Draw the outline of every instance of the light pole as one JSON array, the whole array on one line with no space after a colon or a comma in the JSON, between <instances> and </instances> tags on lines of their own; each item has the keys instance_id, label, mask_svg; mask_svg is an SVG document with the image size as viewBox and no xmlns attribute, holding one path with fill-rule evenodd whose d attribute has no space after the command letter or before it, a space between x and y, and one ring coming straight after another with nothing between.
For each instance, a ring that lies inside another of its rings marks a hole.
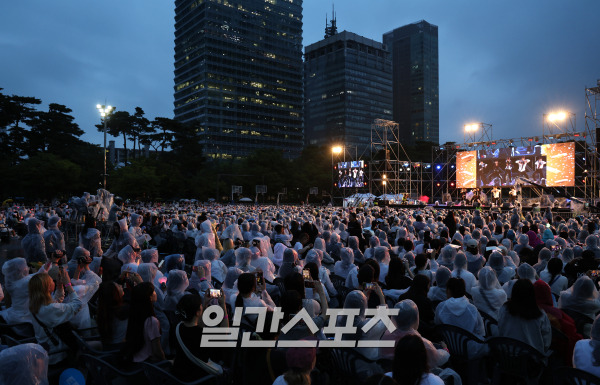
<instances>
[{"instance_id":1,"label":"light pole","mask_svg":"<svg viewBox=\"0 0 600 385\"><path fill-rule=\"evenodd\" d=\"M334 183L334 154L338 156L342 152L343 148L341 146L337 145L332 147L331 152L331 170L332 174L331 191L330 197L332 205L333 205L333 201Z\"/></svg>"},{"instance_id":2,"label":"light pole","mask_svg":"<svg viewBox=\"0 0 600 385\"><path fill-rule=\"evenodd\" d=\"M111 114L115 107L110 105L106 106L105 105L97 104L96 108L98 109L102 118L104 127L103 126L104 146L103 145L104 153L104 160L103 183L103 187L106 191L107 162L106 147L107 122L107 119Z\"/></svg>"}]
</instances>

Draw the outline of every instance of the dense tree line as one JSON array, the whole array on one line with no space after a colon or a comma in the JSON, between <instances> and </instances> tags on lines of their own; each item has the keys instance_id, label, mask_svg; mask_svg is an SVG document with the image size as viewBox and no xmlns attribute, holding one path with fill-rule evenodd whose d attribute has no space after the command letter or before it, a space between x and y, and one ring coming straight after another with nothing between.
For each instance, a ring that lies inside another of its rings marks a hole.
<instances>
[{"instance_id":1,"label":"dense tree line","mask_svg":"<svg viewBox=\"0 0 600 385\"><path fill-rule=\"evenodd\" d=\"M128 155L123 165L108 165L108 190L127 199L168 200L183 198L205 200L212 198L220 201L231 199L231 185L242 186L244 196L263 202L275 202L279 192L287 191L281 198L281 202L320 202L328 199L332 180L331 148L327 147L306 146L298 159L287 160L281 151L262 149L241 160L206 161L203 157L198 126L191 124L183 124L170 118L156 117L150 121L141 107L136 107L133 112L115 110L107 119L107 133L121 140ZM0 87L0 177L3 182L0 186L0 199L21 197L28 201L59 199L65 200L84 191L94 192L102 183L103 161L103 147L80 140L84 132L74 121L72 110L62 104L50 103L47 109L42 109L42 101L34 97L2 94ZM413 161L430 161L430 143L420 143L406 149ZM267 185L267 194L255 195L255 185ZM142 148L147 145L154 151L150 157L143 156ZM318 187L319 196L309 196L310 187ZM98 123L97 128L102 133L104 126Z\"/></svg>"}]
</instances>

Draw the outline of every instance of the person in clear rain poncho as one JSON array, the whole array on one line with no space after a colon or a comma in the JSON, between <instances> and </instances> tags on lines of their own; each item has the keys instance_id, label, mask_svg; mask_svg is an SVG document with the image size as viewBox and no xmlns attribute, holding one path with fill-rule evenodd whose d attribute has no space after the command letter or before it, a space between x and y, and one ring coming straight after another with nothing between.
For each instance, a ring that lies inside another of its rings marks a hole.
<instances>
[{"instance_id":1,"label":"person in clear rain poncho","mask_svg":"<svg viewBox=\"0 0 600 385\"><path fill-rule=\"evenodd\" d=\"M467 259L466 255L462 252L458 252L455 257L454 262L454 268L452 272L452 277L461 278L465 281L465 285L467 293L471 294L472 288L474 286L477 284L477 280L473 274L467 270Z\"/></svg>"},{"instance_id":2,"label":"person in clear rain poncho","mask_svg":"<svg viewBox=\"0 0 600 385\"><path fill-rule=\"evenodd\" d=\"M299 265L298 254L294 249L288 248L283 252L283 262L278 271L278 276L282 279L294 272L300 272L301 269Z\"/></svg>"},{"instance_id":3,"label":"person in clear rain poncho","mask_svg":"<svg viewBox=\"0 0 600 385\"><path fill-rule=\"evenodd\" d=\"M590 339L583 339L577 342L575 345L573 356L573 366L578 369L585 371L595 376L600 377L600 314L594 321L591 330Z\"/></svg>"},{"instance_id":4,"label":"person in clear rain poncho","mask_svg":"<svg viewBox=\"0 0 600 385\"><path fill-rule=\"evenodd\" d=\"M234 309L235 305L236 298L239 292L237 286L237 279L243 272L239 269L235 267L229 267L227 274L223 283L222 289L225 294L227 303Z\"/></svg>"},{"instance_id":5,"label":"person in clear rain poncho","mask_svg":"<svg viewBox=\"0 0 600 385\"><path fill-rule=\"evenodd\" d=\"M219 251L216 249L205 248L203 252L203 256L205 260L209 261L211 265L212 279L213 279L221 283L223 282L227 273L227 268L225 264L219 259Z\"/></svg>"},{"instance_id":6,"label":"person in clear rain poncho","mask_svg":"<svg viewBox=\"0 0 600 385\"><path fill-rule=\"evenodd\" d=\"M558 301L558 308L562 309L575 311L583 314L594 320L596 315L600 310L600 302L597 290L593 282L589 277L584 275L577 279L571 288L562 292Z\"/></svg>"},{"instance_id":7,"label":"person in clear rain poncho","mask_svg":"<svg viewBox=\"0 0 600 385\"><path fill-rule=\"evenodd\" d=\"M212 248L216 248L216 244L215 237L210 220L206 220L200 224L200 233L196 236L195 241L197 248L195 259L205 259L202 255L202 247Z\"/></svg>"},{"instance_id":8,"label":"person in clear rain poncho","mask_svg":"<svg viewBox=\"0 0 600 385\"><path fill-rule=\"evenodd\" d=\"M49 256L52 252L61 251L64 253L66 249L65 244L64 234L60 231L61 221L60 217L54 215L49 218L48 223L48 230L43 234L46 252Z\"/></svg>"},{"instance_id":9,"label":"person in clear rain poncho","mask_svg":"<svg viewBox=\"0 0 600 385\"><path fill-rule=\"evenodd\" d=\"M514 277L515 273L514 269L506 265L504 257L501 253L497 251L493 251L490 255L487 264L487 266L491 267L496 273L498 280L501 285L509 281Z\"/></svg>"},{"instance_id":10,"label":"person in clear rain poncho","mask_svg":"<svg viewBox=\"0 0 600 385\"><path fill-rule=\"evenodd\" d=\"M194 264L193 271L189 280L189 289L196 289L201 296L204 296L204 293L209 289L213 289L211 273L211 262L208 260L197 260Z\"/></svg>"},{"instance_id":11,"label":"person in clear rain poncho","mask_svg":"<svg viewBox=\"0 0 600 385\"><path fill-rule=\"evenodd\" d=\"M240 247L235 251L236 263L236 267L245 272L255 272L255 267L251 265L252 253L249 249L244 247Z\"/></svg>"},{"instance_id":12,"label":"person in clear rain poncho","mask_svg":"<svg viewBox=\"0 0 600 385\"><path fill-rule=\"evenodd\" d=\"M333 273L338 276L346 279L350 275L353 270L357 270L357 266L354 263L354 255L351 248L341 248L340 252L340 256L341 260L336 262L333 269Z\"/></svg>"},{"instance_id":13,"label":"person in clear rain poncho","mask_svg":"<svg viewBox=\"0 0 600 385\"><path fill-rule=\"evenodd\" d=\"M478 281L479 285L472 288L473 304L480 310L497 319L499 310L506 301L507 299L507 294L501 287L497 279L495 272L488 266L481 269L478 274Z\"/></svg>"},{"instance_id":14,"label":"person in clear rain poncho","mask_svg":"<svg viewBox=\"0 0 600 385\"><path fill-rule=\"evenodd\" d=\"M536 282L537 276L535 270L532 266L527 263L522 263L517 269L518 278L522 278L530 280L532 284ZM518 279L514 279L509 281L502 285L503 290L507 293L507 298L510 298L512 294L512 288Z\"/></svg>"},{"instance_id":15,"label":"person in clear rain poncho","mask_svg":"<svg viewBox=\"0 0 600 385\"><path fill-rule=\"evenodd\" d=\"M85 223L84 227L79 235L79 246L84 248L89 251L92 258L98 257L102 257L103 253L101 246L101 235L100 231L96 227L96 220L91 217L87 217Z\"/></svg>"},{"instance_id":16,"label":"person in clear rain poncho","mask_svg":"<svg viewBox=\"0 0 600 385\"><path fill-rule=\"evenodd\" d=\"M48 385L48 380L47 376L49 361L48 354L44 348L40 345L32 343L28 343L19 345L0 351L0 384L5 385Z\"/></svg>"},{"instance_id":17,"label":"person in clear rain poncho","mask_svg":"<svg viewBox=\"0 0 600 385\"><path fill-rule=\"evenodd\" d=\"M42 233L42 222L35 218L28 218L27 224L28 234L21 240L21 245L24 250L25 259L26 259L28 263L45 263L47 260L45 242Z\"/></svg>"},{"instance_id":18,"label":"person in clear rain poncho","mask_svg":"<svg viewBox=\"0 0 600 385\"><path fill-rule=\"evenodd\" d=\"M28 307L29 305L28 283L32 276L29 273L29 268L24 258L15 258L5 262L2 267L2 274L4 275L5 283L4 290L11 296L12 306L0 311L0 315L6 323L32 323L32 318ZM28 329L24 327L17 330L17 332L26 335Z\"/></svg>"},{"instance_id":19,"label":"person in clear rain poncho","mask_svg":"<svg viewBox=\"0 0 600 385\"><path fill-rule=\"evenodd\" d=\"M414 335L421 336L417 330L419 325L419 313L417 305L412 300L408 299L398 302L393 308L398 310L398 315L391 318L397 328L393 332L385 331L382 340L391 340L398 341L407 335ZM422 337L427 353L427 360L429 368L435 368L444 365L448 360L450 356L446 350L441 348L437 349L432 342L427 339ZM394 346L390 347L380 347L379 352L380 358L393 359L394 355Z\"/></svg>"},{"instance_id":20,"label":"person in clear rain poncho","mask_svg":"<svg viewBox=\"0 0 600 385\"><path fill-rule=\"evenodd\" d=\"M114 238L111 245L104 255L104 257L111 258L115 258L119 254L121 250L127 246L130 246L134 251L140 248L138 243L132 235L128 232L127 219L120 219L117 223L113 224L113 234Z\"/></svg>"},{"instance_id":21,"label":"person in clear rain poncho","mask_svg":"<svg viewBox=\"0 0 600 385\"><path fill-rule=\"evenodd\" d=\"M167 292L165 298L165 311L175 311L177 304L183 295L186 295L185 290L188 288L189 282L187 275L185 271L179 270L171 270L168 275L167 284Z\"/></svg>"},{"instance_id":22,"label":"person in clear rain poncho","mask_svg":"<svg viewBox=\"0 0 600 385\"><path fill-rule=\"evenodd\" d=\"M432 285L429 290L428 294L428 298L432 301L436 302L443 301L447 299L447 292L446 285L448 281L451 277L451 271L444 266L439 266L436 272L435 277L435 281L436 285Z\"/></svg>"}]
</instances>

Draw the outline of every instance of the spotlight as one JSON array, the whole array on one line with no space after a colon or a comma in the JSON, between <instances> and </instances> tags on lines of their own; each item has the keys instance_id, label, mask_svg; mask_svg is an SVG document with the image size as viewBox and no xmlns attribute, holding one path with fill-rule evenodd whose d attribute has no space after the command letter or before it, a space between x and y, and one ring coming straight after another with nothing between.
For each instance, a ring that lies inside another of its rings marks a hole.
<instances>
[{"instance_id":1,"label":"spotlight","mask_svg":"<svg viewBox=\"0 0 600 385\"><path fill-rule=\"evenodd\" d=\"M436 170L440 170L442 168L441 165L437 165L436 168Z\"/></svg>"}]
</instances>

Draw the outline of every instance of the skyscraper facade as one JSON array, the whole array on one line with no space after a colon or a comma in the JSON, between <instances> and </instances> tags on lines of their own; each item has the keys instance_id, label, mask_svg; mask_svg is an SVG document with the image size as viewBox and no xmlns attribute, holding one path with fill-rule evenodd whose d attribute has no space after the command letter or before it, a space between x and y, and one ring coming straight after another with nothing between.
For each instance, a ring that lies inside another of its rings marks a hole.
<instances>
[{"instance_id":1,"label":"skyscraper facade","mask_svg":"<svg viewBox=\"0 0 600 385\"><path fill-rule=\"evenodd\" d=\"M383 42L391 52L393 71L393 120L399 123L400 137L407 141L427 141L439 143L439 76L438 53L438 27L423 20L415 23L398 28L383 35Z\"/></svg>"},{"instance_id":2,"label":"skyscraper facade","mask_svg":"<svg viewBox=\"0 0 600 385\"><path fill-rule=\"evenodd\" d=\"M228 159L246 156L256 149L268 148L283 152L284 156L290 158L297 156L302 149L303 139L302 15L302 0L175 0L175 77L174 108L176 120L196 124L201 134L204 154L210 158L223 158Z\"/></svg>"},{"instance_id":3,"label":"skyscraper facade","mask_svg":"<svg viewBox=\"0 0 600 385\"><path fill-rule=\"evenodd\" d=\"M370 145L370 133L371 125L375 119L392 120L392 86L391 59L383 44L347 31L325 37L326 38L305 48L305 144L345 145L349 154L362 154Z\"/></svg>"}]
</instances>

